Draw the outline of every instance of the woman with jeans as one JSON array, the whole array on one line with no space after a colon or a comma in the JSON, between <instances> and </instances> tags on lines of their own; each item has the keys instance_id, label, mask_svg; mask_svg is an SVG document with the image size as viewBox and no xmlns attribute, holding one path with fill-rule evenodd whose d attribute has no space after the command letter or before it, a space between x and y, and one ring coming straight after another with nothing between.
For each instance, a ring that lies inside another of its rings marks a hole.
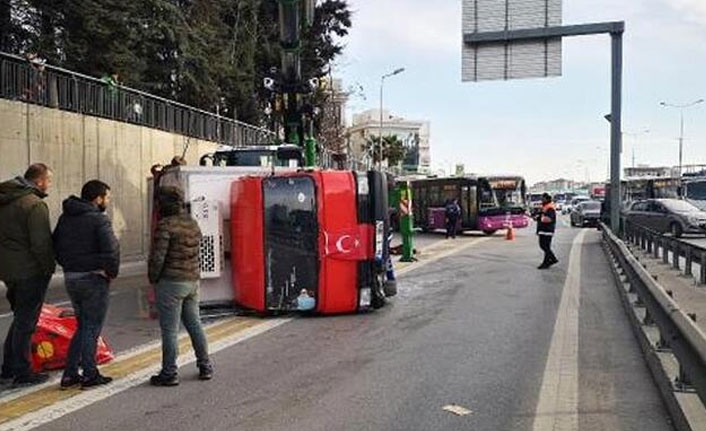
<instances>
[{"instance_id":1,"label":"woman with jeans","mask_svg":"<svg viewBox=\"0 0 706 431\"><path fill-rule=\"evenodd\" d=\"M156 302L162 338L162 369L160 373L151 377L151 384L157 386L175 386L179 384L176 361L178 354L178 339L179 323L182 322L188 333L197 359L197 366L199 370L199 380L210 380L214 374L208 353L207 340L200 321L198 292L200 275L199 262L199 249L201 233L197 223L185 210L183 191L175 187L160 187L158 191L158 205L161 218L156 228L149 260L149 280L155 286Z\"/></svg>"}]
</instances>

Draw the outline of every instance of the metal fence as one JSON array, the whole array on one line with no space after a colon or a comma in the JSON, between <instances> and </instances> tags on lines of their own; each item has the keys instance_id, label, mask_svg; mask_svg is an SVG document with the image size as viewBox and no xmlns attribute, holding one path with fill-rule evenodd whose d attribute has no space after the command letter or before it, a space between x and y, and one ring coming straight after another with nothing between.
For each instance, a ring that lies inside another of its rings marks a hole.
<instances>
[{"instance_id":1,"label":"metal fence","mask_svg":"<svg viewBox=\"0 0 706 431\"><path fill-rule=\"evenodd\" d=\"M671 264L674 269L682 271L686 277L693 277L696 275L697 282L701 285L706 285L706 248L689 243L689 242L665 235L645 227L625 221L624 227L625 240L651 254L657 259L662 259L665 264ZM694 263L699 264L699 273L694 275Z\"/></svg>"},{"instance_id":2,"label":"metal fence","mask_svg":"<svg viewBox=\"0 0 706 431\"><path fill-rule=\"evenodd\" d=\"M5 53L0 53L0 97L44 106L148 127L232 146L263 145L272 143L275 134L267 130L127 87L113 84L108 80L99 79Z\"/></svg>"},{"instance_id":3,"label":"metal fence","mask_svg":"<svg viewBox=\"0 0 706 431\"><path fill-rule=\"evenodd\" d=\"M671 352L679 365L678 376L675 381L670 382L658 379L664 383L663 392L695 391L702 403L706 404L706 336L687 313L675 302L669 294L650 274L630 251L625 243L612 233L607 226L602 225L604 243L609 254L614 260L613 271L621 283L623 300L629 307L637 309L644 308L643 317L636 322L636 326L656 328L659 334L659 341L655 343L646 337L644 331L639 331L638 337L647 355L649 364L656 376L664 372L658 370L661 366L656 352ZM653 251L656 244L663 246L670 243L671 238L656 235L637 226L627 224L626 234L630 241L641 246L651 242ZM638 319L637 314L632 312L631 319ZM670 410L677 405L667 403ZM678 410L672 410L673 415ZM631 298L630 294L637 296Z\"/></svg>"}]
</instances>

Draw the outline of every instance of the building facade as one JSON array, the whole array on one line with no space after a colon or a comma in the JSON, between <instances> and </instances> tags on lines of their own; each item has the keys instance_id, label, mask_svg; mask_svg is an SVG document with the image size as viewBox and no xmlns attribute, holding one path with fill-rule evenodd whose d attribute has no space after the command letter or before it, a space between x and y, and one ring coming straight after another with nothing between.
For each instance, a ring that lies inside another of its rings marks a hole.
<instances>
[{"instance_id":1,"label":"building facade","mask_svg":"<svg viewBox=\"0 0 706 431\"><path fill-rule=\"evenodd\" d=\"M402 164L405 171L422 173L431 173L430 126L429 121L408 120L404 118L392 115L389 111L383 109L382 136L397 136L403 143L407 151L407 156ZM369 138L381 136L380 119L380 110L368 110L354 115L352 123L348 130L348 140L349 152L355 157L363 160L371 158L367 151Z\"/></svg>"}]
</instances>

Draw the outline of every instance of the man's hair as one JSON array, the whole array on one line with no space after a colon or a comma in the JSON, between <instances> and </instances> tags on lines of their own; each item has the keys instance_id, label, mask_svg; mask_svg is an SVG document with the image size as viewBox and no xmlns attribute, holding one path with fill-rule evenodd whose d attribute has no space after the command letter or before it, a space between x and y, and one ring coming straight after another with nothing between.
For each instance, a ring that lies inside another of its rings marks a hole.
<instances>
[{"instance_id":1,"label":"man's hair","mask_svg":"<svg viewBox=\"0 0 706 431\"><path fill-rule=\"evenodd\" d=\"M102 181L96 180L91 180L85 184L82 188L81 193L81 198L88 201L92 201L99 197L105 196L110 187Z\"/></svg>"},{"instance_id":2,"label":"man's hair","mask_svg":"<svg viewBox=\"0 0 706 431\"><path fill-rule=\"evenodd\" d=\"M546 200L550 201L551 202L553 200L550 194L546 193L545 192L542 196L543 199Z\"/></svg>"},{"instance_id":3,"label":"man's hair","mask_svg":"<svg viewBox=\"0 0 706 431\"><path fill-rule=\"evenodd\" d=\"M42 163L35 163L30 165L24 174L24 178L29 181L36 181L46 176L51 170L46 164Z\"/></svg>"}]
</instances>

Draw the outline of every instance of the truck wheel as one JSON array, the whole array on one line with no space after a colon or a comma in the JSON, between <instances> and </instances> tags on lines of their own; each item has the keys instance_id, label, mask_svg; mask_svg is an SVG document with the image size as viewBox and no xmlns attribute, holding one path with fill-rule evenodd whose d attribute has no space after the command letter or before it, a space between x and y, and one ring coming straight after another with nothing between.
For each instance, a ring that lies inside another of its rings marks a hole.
<instances>
[{"instance_id":1,"label":"truck wheel","mask_svg":"<svg viewBox=\"0 0 706 431\"><path fill-rule=\"evenodd\" d=\"M677 238L681 238L683 234L683 229L679 223L673 222L671 225L670 230L672 234L673 237Z\"/></svg>"}]
</instances>

